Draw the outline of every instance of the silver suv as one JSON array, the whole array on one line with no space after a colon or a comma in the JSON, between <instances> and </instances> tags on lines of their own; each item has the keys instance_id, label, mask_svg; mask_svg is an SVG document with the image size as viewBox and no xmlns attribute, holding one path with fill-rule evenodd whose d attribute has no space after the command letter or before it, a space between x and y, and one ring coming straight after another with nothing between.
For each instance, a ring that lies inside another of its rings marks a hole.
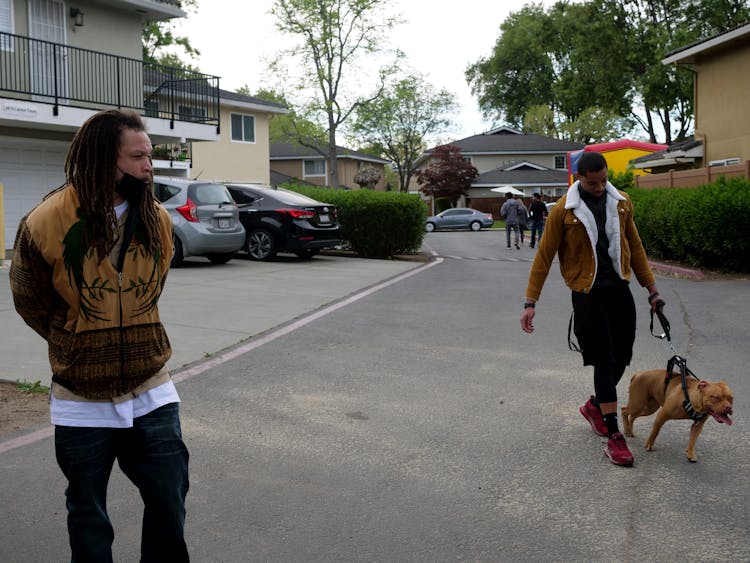
<instances>
[{"instance_id":1,"label":"silver suv","mask_svg":"<svg viewBox=\"0 0 750 563\"><path fill-rule=\"evenodd\" d=\"M238 208L225 186L221 184L202 180L192 180L163 176L154 176L154 192L156 197L169 212L172 219L174 235L174 254L171 266L179 266L187 256L203 256L209 259L212 263L221 264L228 262L243 245L245 238L245 231L239 219Z\"/></svg>"}]
</instances>

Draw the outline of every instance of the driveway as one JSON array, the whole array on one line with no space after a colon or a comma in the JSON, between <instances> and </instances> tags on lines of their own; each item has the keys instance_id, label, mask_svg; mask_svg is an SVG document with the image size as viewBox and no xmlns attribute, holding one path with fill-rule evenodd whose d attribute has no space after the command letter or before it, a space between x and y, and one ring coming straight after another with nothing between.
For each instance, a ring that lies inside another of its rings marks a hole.
<instances>
[{"instance_id":1,"label":"driveway","mask_svg":"<svg viewBox=\"0 0 750 563\"><path fill-rule=\"evenodd\" d=\"M602 454L604 440L593 434L577 409L590 392L591 376L566 344L570 297L553 271L540 301L534 336L522 334L517 319L533 250L505 251L501 231L474 233L432 233L425 238L425 249L436 254L433 263L346 298L209 358L210 368L198 363L178 373L184 434L191 453L191 489L188 499L188 541L194 561L599 561L750 560L750 535L746 516L750 505L750 436L745 423L750 385L742 373L749 360L743 325L749 309L747 281L697 281L667 278L658 280L669 307L675 343L696 373L709 379L725 378L736 392L735 424L729 428L709 421L698 443L699 463L691 464L684 457L689 421L674 421L664 426L654 453L642 451L650 420L638 419L632 445L637 460L633 468L613 467ZM56 467L50 439L0 454L0 480L14 485L0 489L4 525L0 537L0 560L59 561L66 559L63 483ZM116 529L115 558L122 561L137 560L141 505L132 486L116 470L110 488L110 511ZM664 343L648 335L647 316L641 315L633 369L664 366L669 352ZM646 310L645 291L635 294L640 313ZM724 302L731 315L714 305Z\"/></svg>"}]
</instances>

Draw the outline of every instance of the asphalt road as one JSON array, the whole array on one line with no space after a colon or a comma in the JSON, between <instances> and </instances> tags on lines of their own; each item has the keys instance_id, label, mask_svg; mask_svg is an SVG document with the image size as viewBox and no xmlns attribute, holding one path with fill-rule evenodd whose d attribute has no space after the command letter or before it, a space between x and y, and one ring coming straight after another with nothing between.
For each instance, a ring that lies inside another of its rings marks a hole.
<instances>
[{"instance_id":1,"label":"asphalt road","mask_svg":"<svg viewBox=\"0 0 750 563\"><path fill-rule=\"evenodd\" d=\"M750 463L746 327L750 306L749 281L694 281L660 277L658 286L667 301L674 345L694 372L707 380L725 379L735 392L735 424L729 428L709 420L697 444L698 464L685 459L689 421L668 421L650 454L642 450L652 418L635 421L636 437L629 441L637 460L633 468L613 467L602 454L605 440L593 434L577 410L591 391L592 374L566 346L571 297L554 269L538 306L534 336L521 333L518 320L533 249L506 250L502 231L431 233L425 237L425 250L436 254L434 262L409 276L286 325L288 329L243 342L237 347L178 374L184 435L192 456L187 531L192 558L199 562L289 561L750 561ZM2 525L0 532L0 561L63 561L66 557L63 488L50 439L0 454ZM117 536L116 561L137 561L141 505L134 488L116 470L110 489L110 510ZM645 290L633 288L640 307L633 371L664 366L672 350L649 334Z\"/></svg>"}]
</instances>

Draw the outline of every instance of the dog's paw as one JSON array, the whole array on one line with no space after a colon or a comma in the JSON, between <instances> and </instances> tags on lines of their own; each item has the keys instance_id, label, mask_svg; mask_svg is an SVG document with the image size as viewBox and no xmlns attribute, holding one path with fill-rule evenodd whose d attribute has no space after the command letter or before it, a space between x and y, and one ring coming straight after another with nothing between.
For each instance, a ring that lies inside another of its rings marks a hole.
<instances>
[{"instance_id":1,"label":"dog's paw","mask_svg":"<svg viewBox=\"0 0 750 563\"><path fill-rule=\"evenodd\" d=\"M694 463L698 461L698 457L694 454L696 453L686 452L688 460L692 463Z\"/></svg>"},{"instance_id":2,"label":"dog's paw","mask_svg":"<svg viewBox=\"0 0 750 563\"><path fill-rule=\"evenodd\" d=\"M648 451L653 451L653 445L652 443L646 442L644 446L647 452Z\"/></svg>"}]
</instances>

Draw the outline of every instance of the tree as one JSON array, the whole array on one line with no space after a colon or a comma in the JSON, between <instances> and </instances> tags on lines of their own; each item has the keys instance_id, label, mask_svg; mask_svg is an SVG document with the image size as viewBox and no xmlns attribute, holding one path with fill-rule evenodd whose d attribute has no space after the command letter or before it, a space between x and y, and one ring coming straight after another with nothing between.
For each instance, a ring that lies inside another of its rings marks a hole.
<instances>
[{"instance_id":1,"label":"tree","mask_svg":"<svg viewBox=\"0 0 750 563\"><path fill-rule=\"evenodd\" d=\"M361 188L372 189L375 187L382 177L381 172L372 166L366 165L361 168L355 175L353 179Z\"/></svg>"},{"instance_id":2,"label":"tree","mask_svg":"<svg viewBox=\"0 0 750 563\"><path fill-rule=\"evenodd\" d=\"M143 61L153 63L197 71L198 68L182 61L179 55L168 50L176 48L190 59L195 61L200 55L200 51L191 45L189 38L175 35L174 31L175 23L171 20L156 20L152 21L144 21L143 26L142 39ZM178 6L189 13L197 11L197 0L178 0Z\"/></svg>"},{"instance_id":3,"label":"tree","mask_svg":"<svg viewBox=\"0 0 750 563\"><path fill-rule=\"evenodd\" d=\"M663 65L661 61L668 52L739 24L750 17L747 0L599 0L589 0L581 3L558 2L545 12L540 5L527 6L504 21L491 55L467 67L466 76L485 116L505 121L516 128L526 121L532 127L552 129L559 136L582 140L626 133L634 122L655 142L661 130L667 142L684 139L692 124L692 76L687 72ZM549 108L555 126L550 128L549 115L538 112L539 105Z\"/></svg>"},{"instance_id":4,"label":"tree","mask_svg":"<svg viewBox=\"0 0 750 563\"><path fill-rule=\"evenodd\" d=\"M415 163L426 148L425 137L440 132L451 124L446 114L455 108L454 96L446 90L435 91L421 76L413 75L402 79L388 87L378 99L359 107L352 130L362 137L367 139L370 147L375 149L380 156L389 159L397 171L400 191L407 192L416 168Z\"/></svg>"},{"instance_id":5,"label":"tree","mask_svg":"<svg viewBox=\"0 0 750 563\"><path fill-rule=\"evenodd\" d=\"M540 105L529 108L523 122L523 130L528 133L535 133L546 136L583 144L599 143L624 136L633 128L631 121L615 114L596 107L589 107L584 109L575 121L570 121L555 115L549 106Z\"/></svg>"},{"instance_id":6,"label":"tree","mask_svg":"<svg viewBox=\"0 0 750 563\"><path fill-rule=\"evenodd\" d=\"M437 198L442 197L448 199L454 208L460 197L468 195L468 191L474 178L478 175L477 169L468 161L463 158L460 148L454 145L442 145L435 148L432 153L433 160L426 169L416 171L417 183L421 186L420 190L426 195Z\"/></svg>"},{"instance_id":7,"label":"tree","mask_svg":"<svg viewBox=\"0 0 750 563\"><path fill-rule=\"evenodd\" d=\"M297 88L301 92L310 92L310 85L314 85L314 95L305 105L304 115L321 114L326 123L327 141L326 156L329 174L328 184L335 186L339 185L336 157L336 132L362 104L377 98L382 91L385 77L391 69L381 68L376 80L366 79L374 86L373 93L363 99L360 94L364 83L356 78L359 65L365 55L373 56L382 53L381 42L386 37L386 32L396 24L396 19L383 13L390 0L275 0L271 12L276 18L276 25L279 30L299 40L298 44L286 49L283 53L300 62L297 68L303 69L305 75L300 78ZM277 70L282 66L282 61L279 56L271 69Z\"/></svg>"}]
</instances>

